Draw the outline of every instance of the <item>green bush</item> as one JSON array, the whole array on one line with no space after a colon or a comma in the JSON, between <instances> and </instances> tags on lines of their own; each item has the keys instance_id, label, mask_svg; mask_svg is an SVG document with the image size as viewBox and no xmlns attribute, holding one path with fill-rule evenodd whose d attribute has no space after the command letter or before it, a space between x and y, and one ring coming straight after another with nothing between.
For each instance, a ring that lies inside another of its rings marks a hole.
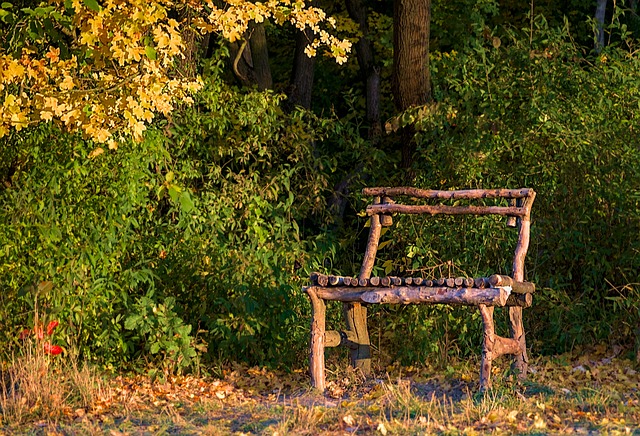
<instances>
[{"instance_id":1,"label":"green bush","mask_svg":"<svg viewBox=\"0 0 640 436\"><path fill-rule=\"evenodd\" d=\"M537 17L532 35L508 29L496 36L480 25L474 43L461 52L435 53L432 60L435 102L433 107L412 109L391 123L416 125L419 147L413 169L417 176L417 185L430 188L532 187L538 194L533 209L532 241L527 260L527 278L539 286L533 307L525 317L536 351L557 352L574 346L612 337L617 341L628 341L639 314L620 301L632 302L638 288L640 216L640 148L636 132L640 115L640 61L637 42L627 37L624 25L610 27L615 42L600 54L588 53L574 42L568 28L549 28L543 17ZM427 219L422 223L412 218L392 230L395 251L388 253L396 267L434 266L449 261L471 273L508 272L515 239L499 220L467 218L452 226L450 220ZM447 342L443 326L422 337L423 350ZM440 326L446 325L449 309L423 309L422 325L431 325L430 315L436 317ZM463 328L456 324L460 343L469 339ZM632 312L636 318L623 320Z\"/></svg>"},{"instance_id":2,"label":"green bush","mask_svg":"<svg viewBox=\"0 0 640 436\"><path fill-rule=\"evenodd\" d=\"M39 319L59 319L62 345L75 349L86 358L113 367L142 358L171 371L188 369L198 362L197 353L208 347L212 359L243 359L252 363L295 362L307 339L298 318L308 310L301 294L299 275L307 276L310 263L298 223L323 204L326 177L318 168L324 162L313 157L313 142L324 123L302 112L286 114L280 109L281 96L267 92L240 92L221 81L221 64L212 64L205 87L193 108L183 108L171 118L148 131L144 142L95 153L98 146L44 126L15 134L2 142L4 187L0 194L0 230L1 342L19 346L18 333ZM295 272L296 263L307 270Z\"/></svg>"}]
</instances>

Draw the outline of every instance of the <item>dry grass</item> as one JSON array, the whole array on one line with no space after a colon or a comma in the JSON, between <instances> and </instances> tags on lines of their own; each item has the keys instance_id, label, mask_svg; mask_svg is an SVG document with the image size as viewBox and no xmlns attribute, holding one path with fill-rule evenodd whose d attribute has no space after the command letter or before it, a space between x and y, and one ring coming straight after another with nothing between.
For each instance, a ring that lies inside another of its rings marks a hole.
<instances>
[{"instance_id":1,"label":"dry grass","mask_svg":"<svg viewBox=\"0 0 640 436\"><path fill-rule=\"evenodd\" d=\"M477 392L477 362L457 362L455 371L448 374L440 369L427 367L408 368L392 365L377 373L377 378L364 379L348 370L336 369L329 376L329 390L324 395L311 391L304 371L285 374L258 368L237 367L221 369L223 379L192 377L169 377L161 381L142 376L119 376L102 383L95 372L85 367L31 352L15 359L4 372L1 404L4 416L0 433L111 434L302 435L324 435L379 434L383 435L462 434L640 434L640 369L619 351L600 348L571 355L539 358L531 363L531 373L527 382L517 385L505 374L509 362L496 365L493 389L481 396Z\"/></svg>"},{"instance_id":2,"label":"dry grass","mask_svg":"<svg viewBox=\"0 0 640 436\"><path fill-rule=\"evenodd\" d=\"M62 355L54 356L46 354L37 341L27 341L20 355L14 355L11 361L3 365L0 380L0 408L2 412L1 422L3 426L18 426L27 422L42 421L54 423L73 415L81 415L108 396L108 389L96 372L85 364L79 364L77 358Z\"/></svg>"}]
</instances>

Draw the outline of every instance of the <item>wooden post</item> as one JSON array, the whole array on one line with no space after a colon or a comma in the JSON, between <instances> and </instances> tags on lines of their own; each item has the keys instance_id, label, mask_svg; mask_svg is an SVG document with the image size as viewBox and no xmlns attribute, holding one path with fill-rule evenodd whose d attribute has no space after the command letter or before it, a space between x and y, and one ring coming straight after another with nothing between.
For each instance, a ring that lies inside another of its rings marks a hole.
<instances>
[{"instance_id":1,"label":"wooden post","mask_svg":"<svg viewBox=\"0 0 640 436\"><path fill-rule=\"evenodd\" d=\"M306 291L311 301L312 309L311 337L310 346L310 373L312 386L322 392L325 390L325 358L324 354L325 344L326 314L326 307L324 301L318 297L313 287L309 287Z\"/></svg>"},{"instance_id":2,"label":"wooden post","mask_svg":"<svg viewBox=\"0 0 640 436\"><path fill-rule=\"evenodd\" d=\"M358 346L351 349L350 358L352 366L366 375L371 372L371 357L370 342L367 324L367 309L361 303L356 302L352 303L346 303L343 305L346 323L348 331L355 333L355 343ZM375 214L370 217L370 224L371 222L369 237L362 265L358 279L367 281L370 277L374 265L382 227L379 215ZM380 199L376 198L373 203L379 203Z\"/></svg>"},{"instance_id":3,"label":"wooden post","mask_svg":"<svg viewBox=\"0 0 640 436\"><path fill-rule=\"evenodd\" d=\"M519 235L514 257L513 266L513 279L517 282L524 282L524 264L530 240L530 213L536 193L532 189L529 196L523 202L523 208L526 214L518 219L519 229ZM515 355L512 367L513 371L518 374L518 378L525 379L528 367L528 358L526 350L526 342L522 314L522 307L518 306L509 306L510 328L511 337L518 342L521 352Z\"/></svg>"},{"instance_id":4,"label":"wooden post","mask_svg":"<svg viewBox=\"0 0 640 436\"><path fill-rule=\"evenodd\" d=\"M482 317L483 325L483 335L482 356L480 372L480 388L482 393L491 387L491 374L492 362L494 358L495 332L493 317L494 308L492 306L478 305Z\"/></svg>"}]
</instances>

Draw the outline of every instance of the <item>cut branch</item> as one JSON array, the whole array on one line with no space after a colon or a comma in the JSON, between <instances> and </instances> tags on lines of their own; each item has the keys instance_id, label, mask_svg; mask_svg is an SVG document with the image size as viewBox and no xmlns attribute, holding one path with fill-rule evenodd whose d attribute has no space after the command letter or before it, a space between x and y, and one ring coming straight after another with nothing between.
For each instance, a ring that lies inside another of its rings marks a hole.
<instances>
[{"instance_id":1,"label":"cut branch","mask_svg":"<svg viewBox=\"0 0 640 436\"><path fill-rule=\"evenodd\" d=\"M493 286L509 286L512 288L512 292L520 294L531 293L535 293L535 284L528 282L522 282L516 281L512 278L508 276L500 275L492 275L489 279L489 283Z\"/></svg>"},{"instance_id":2,"label":"cut branch","mask_svg":"<svg viewBox=\"0 0 640 436\"><path fill-rule=\"evenodd\" d=\"M393 204L375 204L367 206L366 211L368 215L374 215L394 213L413 214L425 214L436 215L440 214L453 215L467 215L465 214L478 215L524 216L526 212L525 208L497 206L459 206L437 205L415 205Z\"/></svg>"},{"instance_id":3,"label":"cut branch","mask_svg":"<svg viewBox=\"0 0 640 436\"><path fill-rule=\"evenodd\" d=\"M401 196L408 196L418 198L445 199L471 199L494 198L520 198L532 196L533 190L528 188L520 189L482 189L460 190L449 191L435 190L427 190L410 187L372 187L363 189L363 195L368 196L386 196L390 197Z\"/></svg>"}]
</instances>

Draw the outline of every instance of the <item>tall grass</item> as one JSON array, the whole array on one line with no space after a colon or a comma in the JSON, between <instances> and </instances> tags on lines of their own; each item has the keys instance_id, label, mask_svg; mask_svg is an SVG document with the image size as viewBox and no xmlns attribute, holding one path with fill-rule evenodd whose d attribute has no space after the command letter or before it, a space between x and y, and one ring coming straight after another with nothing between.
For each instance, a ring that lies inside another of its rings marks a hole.
<instances>
[{"instance_id":1,"label":"tall grass","mask_svg":"<svg viewBox=\"0 0 640 436\"><path fill-rule=\"evenodd\" d=\"M41 342L28 340L22 348L7 362L2 364L0 379L0 423L4 426L20 425L26 422L43 420L49 422L57 422L65 417L70 418L83 415L110 396L110 390L100 377L96 370L86 364L79 364L76 356L60 355L55 356L46 354Z\"/></svg>"}]
</instances>

